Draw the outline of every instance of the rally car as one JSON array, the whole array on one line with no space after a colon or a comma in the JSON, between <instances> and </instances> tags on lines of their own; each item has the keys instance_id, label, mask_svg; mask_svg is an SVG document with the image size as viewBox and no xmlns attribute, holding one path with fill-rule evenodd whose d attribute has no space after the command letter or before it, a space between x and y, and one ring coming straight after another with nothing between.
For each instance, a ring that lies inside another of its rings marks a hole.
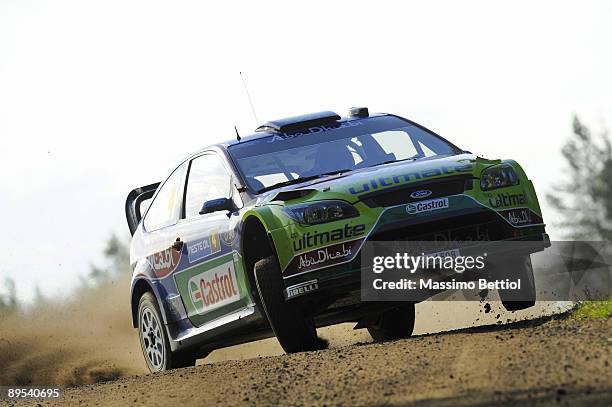
<instances>
[{"instance_id":1,"label":"rally car","mask_svg":"<svg viewBox=\"0 0 612 407\"><path fill-rule=\"evenodd\" d=\"M415 322L414 302L361 301L360 294L360 251L365 242L432 239L505 241L516 240L546 241L545 227L534 188L519 164L511 160L488 160L476 157L415 122L390 114L370 115L367 108L352 108L346 118L329 111L267 122L252 134L200 150L179 163L162 182L132 190L124 206L130 231L133 274L130 297L133 326L137 328L146 362L152 372L193 365L196 359L218 348L275 336L286 353L319 349L325 344L317 336L315 328L343 322L356 322L358 328L367 328L376 341L410 336ZM507 260L529 282L522 286L528 297L526 301L511 301L500 292L504 306L511 311L534 305L535 297L532 270L528 256Z\"/></svg>"}]
</instances>

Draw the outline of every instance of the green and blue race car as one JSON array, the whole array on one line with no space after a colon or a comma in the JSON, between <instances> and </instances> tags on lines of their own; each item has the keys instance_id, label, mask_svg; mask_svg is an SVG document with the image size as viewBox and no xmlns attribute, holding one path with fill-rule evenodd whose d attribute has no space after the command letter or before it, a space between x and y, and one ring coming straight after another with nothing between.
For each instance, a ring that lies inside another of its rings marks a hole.
<instances>
[{"instance_id":1,"label":"green and blue race car","mask_svg":"<svg viewBox=\"0 0 612 407\"><path fill-rule=\"evenodd\" d=\"M126 214L132 237L131 254L133 273L130 298L133 323L138 330L145 359L152 372L191 365L214 349L274 336L288 353L318 349L326 345L316 334L317 327L344 322L355 322L359 328L367 328L376 341L411 336L415 319L414 302L362 301L360 295L361 248L369 241L548 241L535 189L519 164L511 160L485 160L465 151L419 124L391 114L370 115L367 108L353 108L345 119L330 111L269 122L259 127L254 134L202 149L178 164L163 182L132 190L126 201ZM509 311L530 307L536 299L532 271L528 257L510 260L530 284L522 284L528 301L510 301L500 292L501 299Z\"/></svg>"}]
</instances>

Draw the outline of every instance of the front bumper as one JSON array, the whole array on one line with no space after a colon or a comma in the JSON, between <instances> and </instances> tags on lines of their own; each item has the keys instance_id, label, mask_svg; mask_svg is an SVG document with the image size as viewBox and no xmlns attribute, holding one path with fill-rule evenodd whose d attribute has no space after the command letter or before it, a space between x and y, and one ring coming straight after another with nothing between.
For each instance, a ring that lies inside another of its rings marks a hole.
<instances>
[{"instance_id":1,"label":"front bumper","mask_svg":"<svg viewBox=\"0 0 612 407\"><path fill-rule=\"evenodd\" d=\"M327 297L338 298L359 288L361 267L361 249L366 242L381 241L397 242L402 241L442 241L452 246L452 242L473 242L471 249L479 251L485 250L499 251L501 247L487 249L488 245L500 242L530 241L529 250L530 254L542 250L551 245L541 217L527 208L513 208L495 211L483 205L468 195L461 194L449 197L449 208L430 213L408 214L404 204L384 209L374 226L367 235L362 238L322 247L307 253L298 254L291 260L304 262L310 256L319 255L321 259L329 255L330 249L333 254L351 249L351 255L327 266L324 262L314 269L292 274L285 275L286 290L285 295L288 300L302 301L305 297L321 300ZM514 216L512 211L529 211L529 222L519 225L513 224L507 215Z\"/></svg>"}]
</instances>

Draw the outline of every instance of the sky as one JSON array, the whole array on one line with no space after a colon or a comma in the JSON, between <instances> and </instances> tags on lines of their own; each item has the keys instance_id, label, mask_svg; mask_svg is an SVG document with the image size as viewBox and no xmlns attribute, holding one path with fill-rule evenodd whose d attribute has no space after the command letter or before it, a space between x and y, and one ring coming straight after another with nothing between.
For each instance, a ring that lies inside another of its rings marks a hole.
<instances>
[{"instance_id":1,"label":"sky","mask_svg":"<svg viewBox=\"0 0 612 407\"><path fill-rule=\"evenodd\" d=\"M111 232L128 237L123 207L126 195L133 188L161 180L176 163L192 151L234 137L234 124L244 134L257 127L238 72L243 72L259 121L329 109L345 114L350 106L368 106L371 112L396 113L423 124L463 148L488 158L514 158L524 167L539 192L544 218L554 239L563 236L553 224L559 219L543 198L554 183L564 180L564 164L558 150L571 133L572 115L577 114L594 129L604 129L612 123L612 1L518 1L507 3L484 1L392 1L224 2L182 1L0 0L0 192L0 278L14 278L20 298L30 300L37 285L45 296L69 296L92 263L102 263L101 253Z\"/></svg>"}]
</instances>

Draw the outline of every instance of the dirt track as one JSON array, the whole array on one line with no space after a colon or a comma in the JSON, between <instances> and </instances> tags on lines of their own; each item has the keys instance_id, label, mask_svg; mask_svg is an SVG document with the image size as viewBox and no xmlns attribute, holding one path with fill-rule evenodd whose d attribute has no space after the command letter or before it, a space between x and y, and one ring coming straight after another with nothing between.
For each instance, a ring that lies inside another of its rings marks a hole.
<instances>
[{"instance_id":1,"label":"dirt track","mask_svg":"<svg viewBox=\"0 0 612 407\"><path fill-rule=\"evenodd\" d=\"M484 405L520 405L536 403L560 405L612 405L612 369L609 365L612 343L612 319L585 321L553 320L542 319L499 326L476 327L448 333L418 336L409 339L381 344L357 344L315 352L212 363L162 374L131 377L105 383L67 389L61 404L74 405L153 405L157 406L248 405L432 405L439 406Z\"/></svg>"}]
</instances>

